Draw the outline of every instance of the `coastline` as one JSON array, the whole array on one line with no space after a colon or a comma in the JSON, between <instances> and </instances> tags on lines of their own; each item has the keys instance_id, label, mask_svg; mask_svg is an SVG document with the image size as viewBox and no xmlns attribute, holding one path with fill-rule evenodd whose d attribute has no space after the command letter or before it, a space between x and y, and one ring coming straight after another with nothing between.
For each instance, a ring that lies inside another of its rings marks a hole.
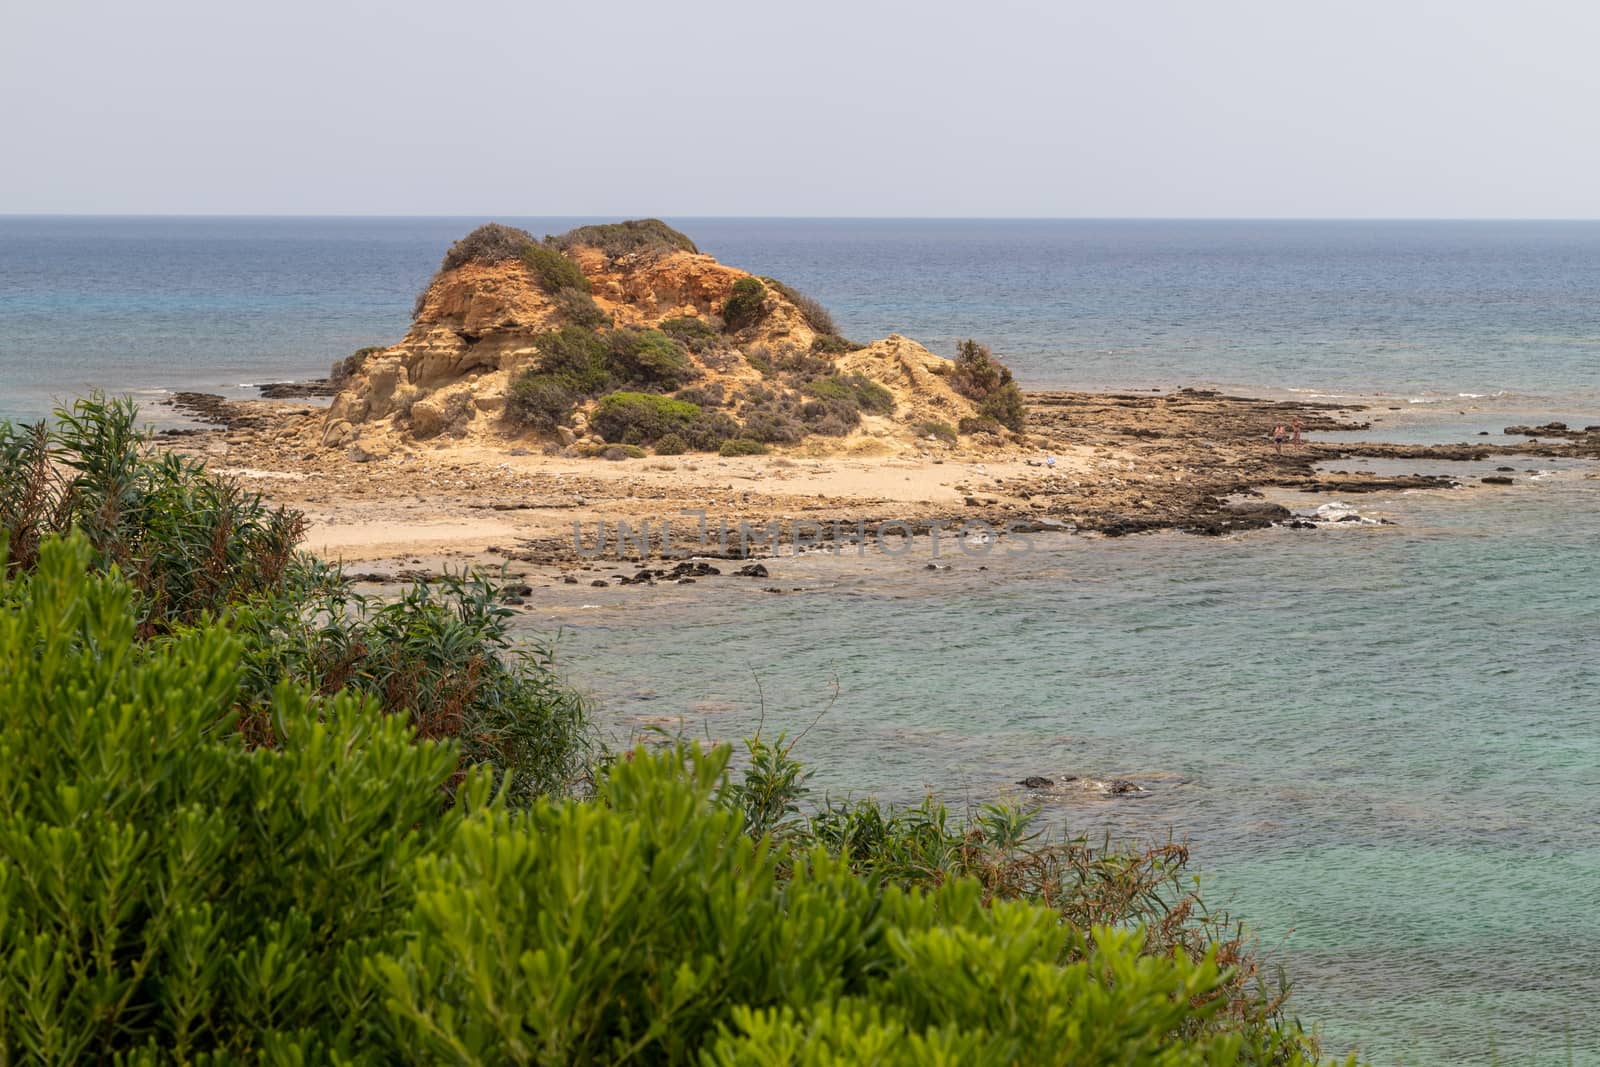
<instances>
[{"instance_id":1,"label":"coastline","mask_svg":"<svg viewBox=\"0 0 1600 1067\"><path fill-rule=\"evenodd\" d=\"M509 566L512 577L607 582L624 562L657 571L681 558L760 558L782 546L830 548L838 538L859 548L860 540L960 530L1017 534L1049 530L1112 537L1162 530L1216 536L1306 521L1266 494L1361 495L1394 490L1497 491L1504 486L1449 474L1404 472L1395 464L1499 460L1507 468L1534 458L1600 459L1600 435L1575 427L1564 436L1498 435L1455 444L1381 442L1375 420L1391 416L1371 404L1244 397L1189 389L1150 393L1029 392L1030 427L1025 447L957 447L927 438L910 448L854 438L831 454L799 446L760 457L728 458L699 454L614 461L551 454L516 442L418 443L375 453L321 449L322 410L292 400L229 401L189 393L180 409L211 423L212 429L167 431L164 446L194 456L274 503L300 510L308 517L307 549L371 581L386 581L437 573L444 568ZM1305 443L1273 450L1270 429L1302 420ZM605 530L610 550L599 551L595 534Z\"/></svg>"}]
</instances>

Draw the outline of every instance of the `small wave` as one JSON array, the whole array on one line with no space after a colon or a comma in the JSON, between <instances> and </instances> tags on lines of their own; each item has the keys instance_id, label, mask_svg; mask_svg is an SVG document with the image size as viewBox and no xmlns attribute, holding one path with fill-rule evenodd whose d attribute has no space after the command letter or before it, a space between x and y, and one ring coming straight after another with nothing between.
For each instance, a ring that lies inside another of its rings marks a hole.
<instances>
[{"instance_id":1,"label":"small wave","mask_svg":"<svg viewBox=\"0 0 1600 1067\"><path fill-rule=\"evenodd\" d=\"M1407 402L1411 404L1434 404L1439 402L1440 398L1436 397L1408 397Z\"/></svg>"}]
</instances>

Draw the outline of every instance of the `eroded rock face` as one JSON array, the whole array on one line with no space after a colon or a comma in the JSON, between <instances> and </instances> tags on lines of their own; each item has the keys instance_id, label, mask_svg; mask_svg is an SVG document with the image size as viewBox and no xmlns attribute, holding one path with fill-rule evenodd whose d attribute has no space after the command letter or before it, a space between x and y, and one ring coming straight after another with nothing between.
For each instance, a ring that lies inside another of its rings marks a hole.
<instances>
[{"instance_id":1,"label":"eroded rock face","mask_svg":"<svg viewBox=\"0 0 1600 1067\"><path fill-rule=\"evenodd\" d=\"M330 449L346 449L357 440L421 440L463 436L542 437L565 446L586 439L587 423L583 406L561 426L538 433L505 417L508 395L518 374L539 362L539 336L573 322L572 293L549 292L544 281L520 258L496 263L466 262L437 275L419 301L415 321L400 343L369 355L346 380L327 413L322 443ZM760 320L740 331L725 333L720 317L736 283L751 275L703 254L679 250L611 256L600 249L580 246L565 250L590 286L593 305L614 327L658 327L666 319L689 316L701 320L720 337L715 353L689 354L696 374L693 384L722 387L731 411L745 394L769 384L760 368L766 360L804 357L820 335L782 286L767 284ZM832 361L839 373L862 375L888 388L897 403L893 415L867 415L859 432L910 438L921 423L954 425L976 409L947 385L950 362L895 334L856 351L817 357Z\"/></svg>"}]
</instances>

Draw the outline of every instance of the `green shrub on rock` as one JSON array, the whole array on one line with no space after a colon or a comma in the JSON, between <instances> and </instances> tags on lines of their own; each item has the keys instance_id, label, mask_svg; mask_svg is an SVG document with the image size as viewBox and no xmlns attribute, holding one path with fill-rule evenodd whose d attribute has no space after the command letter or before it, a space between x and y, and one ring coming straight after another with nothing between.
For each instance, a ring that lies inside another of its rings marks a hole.
<instances>
[{"instance_id":1,"label":"green shrub on rock","mask_svg":"<svg viewBox=\"0 0 1600 1067\"><path fill-rule=\"evenodd\" d=\"M677 433L669 433L655 442L654 449L657 455L666 456L672 456L681 455L689 451L689 445L685 438Z\"/></svg>"},{"instance_id":2,"label":"green shrub on rock","mask_svg":"<svg viewBox=\"0 0 1600 1067\"><path fill-rule=\"evenodd\" d=\"M596 248L612 259L634 254L659 255L677 251L697 253L698 249L690 238L658 219L649 218L616 223L582 226L556 237L548 238L547 242L564 250L580 246Z\"/></svg>"},{"instance_id":3,"label":"green shrub on rock","mask_svg":"<svg viewBox=\"0 0 1600 1067\"><path fill-rule=\"evenodd\" d=\"M715 329L703 319L692 316L679 316L663 320L659 325L659 329L692 351L699 353L720 347L724 342Z\"/></svg>"},{"instance_id":4,"label":"green shrub on rock","mask_svg":"<svg viewBox=\"0 0 1600 1067\"><path fill-rule=\"evenodd\" d=\"M566 319L573 324L591 329L597 329L611 326L613 322L612 317L604 312L595 302L589 292L582 288L568 287L558 290L554 295L554 302L559 313Z\"/></svg>"},{"instance_id":5,"label":"green shrub on rock","mask_svg":"<svg viewBox=\"0 0 1600 1067\"><path fill-rule=\"evenodd\" d=\"M1020 433L1026 424L1026 409L1024 399L1018 386L1013 382L1008 381L985 397L978 404L980 415L992 419L1007 428Z\"/></svg>"},{"instance_id":6,"label":"green shrub on rock","mask_svg":"<svg viewBox=\"0 0 1600 1067\"><path fill-rule=\"evenodd\" d=\"M735 282L722 310L722 316L726 329L730 332L736 332L757 323L764 316L766 291L762 283L754 277L744 277Z\"/></svg>"},{"instance_id":7,"label":"green shrub on rock","mask_svg":"<svg viewBox=\"0 0 1600 1067\"><path fill-rule=\"evenodd\" d=\"M364 346L342 360L334 363L330 371L329 380L334 387L342 386L362 370L367 360L372 356L385 350L382 345Z\"/></svg>"},{"instance_id":8,"label":"green shrub on rock","mask_svg":"<svg viewBox=\"0 0 1600 1067\"><path fill-rule=\"evenodd\" d=\"M656 395L631 392L619 392L603 397L591 417L590 425L607 443L620 443L632 430L637 432L639 443L649 443L672 433L684 433L702 412L696 405Z\"/></svg>"},{"instance_id":9,"label":"green shrub on rock","mask_svg":"<svg viewBox=\"0 0 1600 1067\"><path fill-rule=\"evenodd\" d=\"M612 365L616 376L631 383L674 390L697 375L697 371L681 345L662 331L647 328L628 327L611 332L608 336Z\"/></svg>"},{"instance_id":10,"label":"green shrub on rock","mask_svg":"<svg viewBox=\"0 0 1600 1067\"><path fill-rule=\"evenodd\" d=\"M768 452L766 444L758 440L740 437L727 440L722 443L718 451L720 456L727 457L734 457L762 455Z\"/></svg>"},{"instance_id":11,"label":"green shrub on rock","mask_svg":"<svg viewBox=\"0 0 1600 1067\"><path fill-rule=\"evenodd\" d=\"M1014 431L1021 432L1025 424L1026 414L1024 400L1009 368L995 358L987 347L969 339L960 343L953 369L949 373L952 387L960 394L977 403L980 415L994 420Z\"/></svg>"},{"instance_id":12,"label":"green shrub on rock","mask_svg":"<svg viewBox=\"0 0 1600 1067\"><path fill-rule=\"evenodd\" d=\"M514 421L528 425L541 432L550 433L570 418L582 395L558 375L538 372L527 372L514 379L508 391L506 403L506 415Z\"/></svg>"},{"instance_id":13,"label":"green shrub on rock","mask_svg":"<svg viewBox=\"0 0 1600 1067\"><path fill-rule=\"evenodd\" d=\"M578 266L557 249L545 245L529 244L522 252L521 258L546 292L554 295L569 289L587 294L591 289L591 285Z\"/></svg>"},{"instance_id":14,"label":"green shrub on rock","mask_svg":"<svg viewBox=\"0 0 1600 1067\"><path fill-rule=\"evenodd\" d=\"M831 375L811 380L803 386L803 392L820 399L840 400L847 401L862 411L878 414L892 414L895 409L895 401L892 393L884 386L858 373L846 375Z\"/></svg>"}]
</instances>

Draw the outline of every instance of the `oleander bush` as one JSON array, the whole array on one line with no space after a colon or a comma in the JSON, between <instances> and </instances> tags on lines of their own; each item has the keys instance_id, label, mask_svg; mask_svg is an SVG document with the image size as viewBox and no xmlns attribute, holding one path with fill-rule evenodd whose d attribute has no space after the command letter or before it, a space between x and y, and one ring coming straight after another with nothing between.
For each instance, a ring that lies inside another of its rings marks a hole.
<instances>
[{"instance_id":1,"label":"oleander bush","mask_svg":"<svg viewBox=\"0 0 1600 1067\"><path fill-rule=\"evenodd\" d=\"M722 309L722 317L727 331L736 332L753 325L761 320L766 311L766 290L762 282L753 277L743 277L734 283Z\"/></svg>"},{"instance_id":2,"label":"oleander bush","mask_svg":"<svg viewBox=\"0 0 1600 1067\"><path fill-rule=\"evenodd\" d=\"M857 801L804 812L805 776L785 742L750 741L743 778L729 777L729 748L632 751L598 765L592 799L552 794L521 803L502 776L461 768L460 742L419 735L419 721L387 713L355 683L328 695L282 680L265 697L273 744L255 744L238 722L237 692L252 685L252 620L207 621L143 642L137 588L118 570L101 571L87 537L46 537L31 568L0 567L0 758L9 771L0 794L0 1060L42 1062L857 1064L1295 1064L1315 1061L1315 1046L1252 979L1242 945L1185 887L1182 847L1128 852L1041 841L1027 814L996 806L963 823L931 801L910 810ZM450 626L431 602L413 602L369 629L362 643L393 641L400 660L427 656L438 641L376 631Z\"/></svg>"},{"instance_id":3,"label":"oleander bush","mask_svg":"<svg viewBox=\"0 0 1600 1067\"><path fill-rule=\"evenodd\" d=\"M249 746L234 723L243 643L216 623L204 623L150 646L139 642L140 592L120 571L98 572L95 550L81 533L45 541L34 566L0 580L0 753L8 772L0 797L0 1060L7 1062L375 1062L383 1045L380 991L369 974L371 956L403 947L418 859L453 838L470 805L444 806L441 791L457 769L451 745L415 743L407 723L349 692L323 701L288 683L274 688L267 709L279 735L273 749ZM474 785L460 795L487 795Z\"/></svg>"},{"instance_id":4,"label":"oleander bush","mask_svg":"<svg viewBox=\"0 0 1600 1067\"><path fill-rule=\"evenodd\" d=\"M95 394L55 411L53 422L20 427L0 421L0 533L10 541L10 570L27 570L36 564L41 543L49 536L77 528L88 541L97 568L119 567L138 592L141 633L163 632L194 623L251 597L275 595L295 582L298 563L295 548L304 530L304 517L285 508L270 508L231 479L209 475L200 464L175 454L153 450L131 400Z\"/></svg>"},{"instance_id":5,"label":"oleander bush","mask_svg":"<svg viewBox=\"0 0 1600 1067\"><path fill-rule=\"evenodd\" d=\"M139 639L153 642L224 616L246 642L241 680L231 699L238 727L252 744L273 746L272 697L279 684L296 683L329 698L347 690L373 696L384 713L409 721L422 736L460 738L463 765L488 764L509 794L522 800L582 784L593 747L586 707L558 678L548 646L511 643L508 610L498 604L492 582L448 575L434 586L418 582L391 601L371 601L349 594L339 572L297 551L304 517L285 509L269 509L255 496L179 455L154 450L131 401L90 398L56 413L55 423L17 429L0 421L0 538L10 545L4 570L23 576L39 565L42 546L69 530L85 542L93 571L115 571L132 591Z\"/></svg>"}]
</instances>

